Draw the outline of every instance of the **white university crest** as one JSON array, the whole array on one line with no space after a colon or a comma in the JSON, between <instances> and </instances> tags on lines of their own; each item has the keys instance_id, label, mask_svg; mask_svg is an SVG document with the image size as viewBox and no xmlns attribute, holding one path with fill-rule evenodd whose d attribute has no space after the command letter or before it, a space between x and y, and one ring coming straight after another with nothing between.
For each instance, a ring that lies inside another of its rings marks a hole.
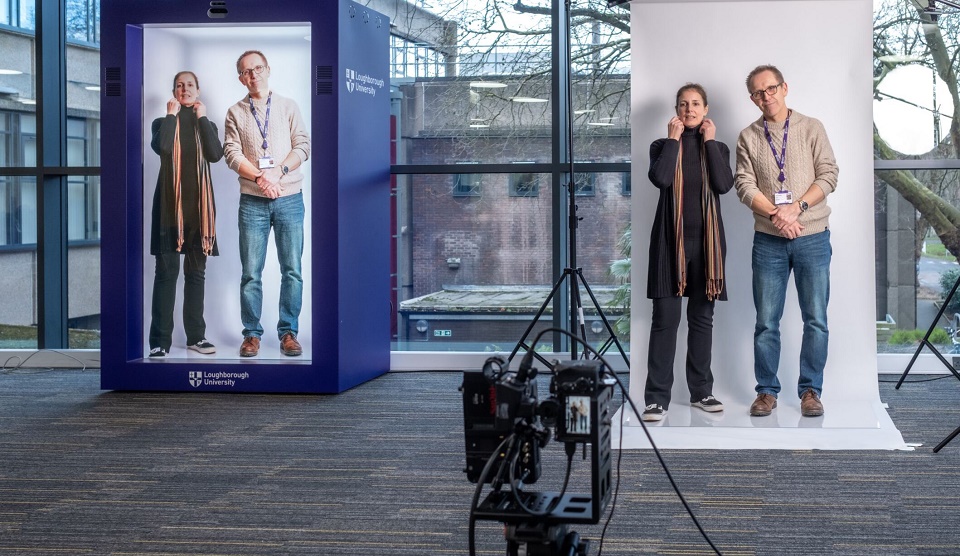
<instances>
[{"instance_id":1,"label":"white university crest","mask_svg":"<svg viewBox=\"0 0 960 556\"><path fill-rule=\"evenodd\" d=\"M355 71L351 69L346 69L346 85L348 92L353 92L355 87Z\"/></svg>"},{"instance_id":2,"label":"white university crest","mask_svg":"<svg viewBox=\"0 0 960 556\"><path fill-rule=\"evenodd\" d=\"M189 371L189 383L194 387L199 387L202 383L202 371Z\"/></svg>"}]
</instances>

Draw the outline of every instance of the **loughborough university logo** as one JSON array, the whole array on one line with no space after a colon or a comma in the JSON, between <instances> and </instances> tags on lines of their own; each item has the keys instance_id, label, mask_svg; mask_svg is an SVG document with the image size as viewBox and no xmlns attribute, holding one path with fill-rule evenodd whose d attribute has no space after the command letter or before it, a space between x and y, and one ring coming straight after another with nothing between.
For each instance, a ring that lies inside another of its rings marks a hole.
<instances>
[{"instance_id":1,"label":"loughborough university logo","mask_svg":"<svg viewBox=\"0 0 960 556\"><path fill-rule=\"evenodd\" d=\"M385 84L384 80L373 77L367 74L359 73L355 69L346 68L344 73L345 79L345 85L348 93L356 93L365 94L375 98L378 91L383 89Z\"/></svg>"},{"instance_id":2,"label":"loughborough university logo","mask_svg":"<svg viewBox=\"0 0 960 556\"><path fill-rule=\"evenodd\" d=\"M356 73L354 70L347 68L346 71L346 87L349 92L354 92L356 85Z\"/></svg>"},{"instance_id":3,"label":"loughborough university logo","mask_svg":"<svg viewBox=\"0 0 960 556\"><path fill-rule=\"evenodd\" d=\"M189 371L189 381L190 385L196 388L200 386L203 382L202 371Z\"/></svg>"}]
</instances>

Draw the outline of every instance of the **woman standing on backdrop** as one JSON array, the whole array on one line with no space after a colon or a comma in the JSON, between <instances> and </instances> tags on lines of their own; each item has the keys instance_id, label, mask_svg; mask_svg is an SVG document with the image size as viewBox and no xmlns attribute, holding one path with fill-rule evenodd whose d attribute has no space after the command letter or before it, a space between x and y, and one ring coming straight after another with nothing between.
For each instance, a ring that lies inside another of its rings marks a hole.
<instances>
[{"instance_id":1,"label":"woman standing on backdrop","mask_svg":"<svg viewBox=\"0 0 960 556\"><path fill-rule=\"evenodd\" d=\"M726 299L724 264L726 249L719 195L729 192L734 182L729 160L729 148L723 143L715 140L716 130L714 123L705 117L708 111L707 93L701 85L691 83L679 88L676 97L676 115L668 123L668 138L655 140L650 147L651 166L647 175L660 194L651 235L647 295L654 302L648 356L648 373L645 385L645 409L641 417L645 421L659 421L664 418L670 403L678 328L680 323L683 297L687 297L687 320L688 326L686 376L692 406L711 412L723 411L723 404L713 396L713 379L711 365L714 301Z\"/></svg>"},{"instance_id":2,"label":"woman standing on backdrop","mask_svg":"<svg viewBox=\"0 0 960 556\"><path fill-rule=\"evenodd\" d=\"M224 157L216 126L206 117L206 107L201 101L198 79L192 71L183 71L176 74L173 83L173 97L167 102L166 115L153 121L151 148L160 156L161 165L153 201L150 253L157 259L152 299L152 315L149 337L150 357L162 357L169 353L172 341L173 317L181 254L184 260L184 282L183 323L188 349L204 354L215 354L215 346L205 338L206 327L203 314L206 258L219 255L216 241L214 192L211 180L210 165Z\"/></svg>"}]
</instances>

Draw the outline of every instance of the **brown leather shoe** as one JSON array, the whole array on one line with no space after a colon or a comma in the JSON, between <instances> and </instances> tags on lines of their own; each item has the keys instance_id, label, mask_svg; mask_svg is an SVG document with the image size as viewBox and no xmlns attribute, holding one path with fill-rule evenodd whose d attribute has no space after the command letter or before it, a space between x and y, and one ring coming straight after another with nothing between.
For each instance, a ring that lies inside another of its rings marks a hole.
<instances>
[{"instance_id":1,"label":"brown leather shoe","mask_svg":"<svg viewBox=\"0 0 960 556\"><path fill-rule=\"evenodd\" d=\"M773 395L765 393L760 393L750 407L750 416L769 416L777 405L777 399Z\"/></svg>"},{"instance_id":2,"label":"brown leather shoe","mask_svg":"<svg viewBox=\"0 0 960 556\"><path fill-rule=\"evenodd\" d=\"M816 392L812 389L808 389L801 395L801 414L805 417L813 417L822 416L824 412L823 406Z\"/></svg>"},{"instance_id":3,"label":"brown leather shoe","mask_svg":"<svg viewBox=\"0 0 960 556\"><path fill-rule=\"evenodd\" d=\"M302 354L302 347L292 332L287 332L281 337L280 342L281 352L287 356L298 356Z\"/></svg>"},{"instance_id":4,"label":"brown leather shoe","mask_svg":"<svg viewBox=\"0 0 960 556\"><path fill-rule=\"evenodd\" d=\"M258 355L260 344L260 338L251 336L249 336L244 338L239 353L241 357L254 357Z\"/></svg>"}]
</instances>

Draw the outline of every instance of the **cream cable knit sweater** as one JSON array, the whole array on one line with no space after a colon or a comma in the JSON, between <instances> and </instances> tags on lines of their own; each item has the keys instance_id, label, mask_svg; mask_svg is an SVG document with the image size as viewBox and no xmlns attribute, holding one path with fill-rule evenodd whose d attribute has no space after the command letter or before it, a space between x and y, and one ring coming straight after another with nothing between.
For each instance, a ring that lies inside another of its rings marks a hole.
<instances>
[{"instance_id":1,"label":"cream cable knit sweater","mask_svg":"<svg viewBox=\"0 0 960 556\"><path fill-rule=\"evenodd\" d=\"M804 227L803 236L818 233L828 229L830 211L826 197L837 188L838 168L833 151L821 121L791 110L784 174L787 180L782 184L778 181L779 169L765 136L762 118L751 124L740 133L737 146L735 185L738 196L743 203L750 207L756 195L762 194L773 204L775 191L783 189L791 191L795 202L812 186L820 187L825 199L800 215L799 220ZM768 128L778 155L782 148L784 122L768 122ZM781 234L767 217L754 213L755 230L776 236Z\"/></svg>"},{"instance_id":2,"label":"cream cable knit sweater","mask_svg":"<svg viewBox=\"0 0 960 556\"><path fill-rule=\"evenodd\" d=\"M268 150L278 167L291 151L295 152L302 163L310 157L310 140L308 130L296 103L290 99L272 92L268 138ZM224 157L229 167L235 171L239 170L241 161L245 158L258 168L258 159L266 153L262 147L263 139L249 105L248 97L245 97L228 109L224 129ZM281 196L286 196L298 193L302 190L303 174L299 168L291 171L280 180ZM263 196L255 182L239 176L241 193L258 196ZM264 121L267 98L253 101L262 125Z\"/></svg>"}]
</instances>

